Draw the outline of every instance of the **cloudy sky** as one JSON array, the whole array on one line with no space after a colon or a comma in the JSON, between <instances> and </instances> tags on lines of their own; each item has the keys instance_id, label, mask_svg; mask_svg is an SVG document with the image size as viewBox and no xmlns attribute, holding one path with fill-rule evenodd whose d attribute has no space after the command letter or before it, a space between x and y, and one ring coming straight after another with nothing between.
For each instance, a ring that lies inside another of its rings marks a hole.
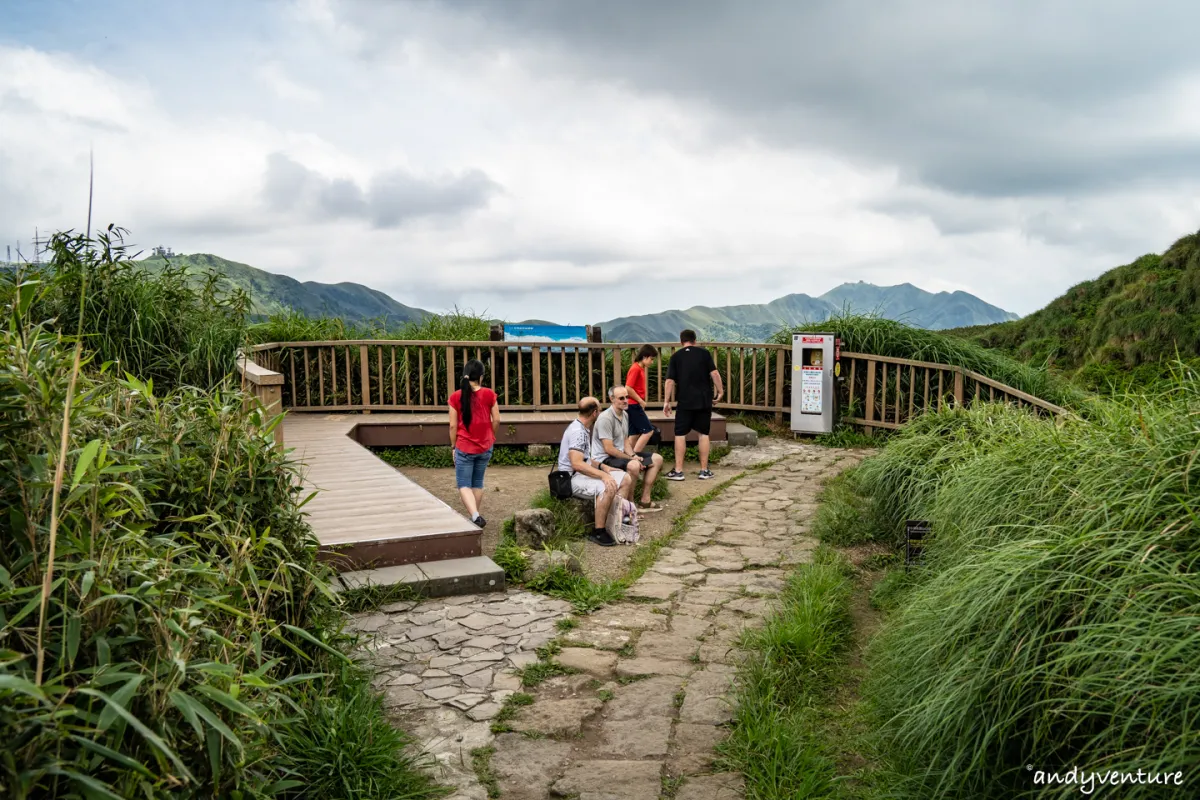
<instances>
[{"instance_id":1,"label":"cloudy sky","mask_svg":"<svg viewBox=\"0 0 1200 800\"><path fill-rule=\"evenodd\" d=\"M963 289L1019 314L1034 311L1070 286L1200 228L1200 5L1188 1L947 0L671 1L468 0L0 0L0 244L28 247L35 228L82 228L86 219L88 148L96 157L95 221L129 227L134 244L215 254L303 280L364 282L410 305L439 310L456 306L508 319L539 317L575 324L668 308L767 301L790 292L819 294L844 281L909 282L931 291Z\"/></svg>"}]
</instances>

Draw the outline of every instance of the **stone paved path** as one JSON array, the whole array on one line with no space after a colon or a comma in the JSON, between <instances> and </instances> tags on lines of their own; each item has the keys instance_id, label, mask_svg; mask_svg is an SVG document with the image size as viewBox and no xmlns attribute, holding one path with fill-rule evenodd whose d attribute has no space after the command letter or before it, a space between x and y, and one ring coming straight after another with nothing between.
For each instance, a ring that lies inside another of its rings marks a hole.
<instances>
[{"instance_id":1,"label":"stone paved path","mask_svg":"<svg viewBox=\"0 0 1200 800\"><path fill-rule=\"evenodd\" d=\"M490 767L504 800L530 800L576 796L581 800L722 800L742 797L740 774L713 774L713 749L725 736L733 711L729 698L738 655L736 643L743 628L761 623L790 568L808 561L818 542L807 534L821 481L860 461L866 453L774 440L768 446L735 450L719 467L726 476L754 463L779 462L729 486L694 518L688 528L629 591L627 600L579 618L577 626L560 635L555 624L571 614L569 604L522 591L391 605L356 620L358 629L378 633L371 652L389 708L439 763L439 779L456 787L453 800L485 800L487 791L473 773L472 750L493 747ZM576 673L551 678L529 692L536 698L502 725L510 730L493 735L490 722L520 684L511 671L537 661L535 649L556 639L562 648L553 659Z\"/></svg>"}]
</instances>

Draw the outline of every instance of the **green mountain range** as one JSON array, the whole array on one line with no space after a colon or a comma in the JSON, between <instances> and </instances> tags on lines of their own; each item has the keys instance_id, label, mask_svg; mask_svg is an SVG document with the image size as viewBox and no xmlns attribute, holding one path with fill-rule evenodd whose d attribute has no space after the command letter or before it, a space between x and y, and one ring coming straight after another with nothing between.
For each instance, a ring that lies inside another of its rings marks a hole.
<instances>
[{"instance_id":1,"label":"green mountain range","mask_svg":"<svg viewBox=\"0 0 1200 800\"><path fill-rule=\"evenodd\" d=\"M399 303L384 293L360 284L348 282L329 284L309 281L301 282L287 276L270 273L250 266L208 254L174 255L168 259L156 256L137 262L148 269L162 269L169 261L173 266L186 268L189 273L198 277L212 270L222 275L217 286L226 293L237 287L250 294L252 314L261 318L293 308L306 316L336 316L351 322L382 318L391 323L400 323L419 320L432 313Z\"/></svg>"},{"instance_id":2,"label":"green mountain range","mask_svg":"<svg viewBox=\"0 0 1200 800\"><path fill-rule=\"evenodd\" d=\"M703 339L714 341L765 341L780 328L823 320L838 312L871 313L925 329L947 329L1015 320L1019 316L989 304L966 292L931 293L907 283L896 286L882 287L860 281L841 285L818 297L801 294L790 294L767 303L718 307L699 306L647 315L617 318L600 324L605 341L675 341L683 328L692 328Z\"/></svg>"},{"instance_id":3,"label":"green mountain range","mask_svg":"<svg viewBox=\"0 0 1200 800\"><path fill-rule=\"evenodd\" d=\"M682 329L691 328L706 340L765 341L782 327L820 320L840 311L870 312L928 329L963 327L1016 319L1016 315L986 303L967 292L930 293L908 284L886 287L861 282L846 283L816 298L803 294L790 294L767 303L717 307L702 306L631 317L623 317L599 323L605 341L646 342L675 341ZM350 323L383 318L386 323L401 323L429 317L432 312L404 305L381 292L357 283L326 284L315 282L302 282L208 254L174 255L168 261L198 277L213 270L221 276L218 285L225 292L237 287L250 294L252 314L262 318L291 308L307 316L338 316ZM150 269L162 269L168 260L156 255L138 263Z\"/></svg>"}]
</instances>

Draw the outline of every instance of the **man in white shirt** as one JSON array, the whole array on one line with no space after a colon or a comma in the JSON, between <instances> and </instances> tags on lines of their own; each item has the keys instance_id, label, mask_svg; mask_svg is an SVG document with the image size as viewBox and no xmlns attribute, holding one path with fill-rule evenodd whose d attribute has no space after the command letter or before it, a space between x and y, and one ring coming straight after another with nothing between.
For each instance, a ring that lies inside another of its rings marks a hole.
<instances>
[{"instance_id":1,"label":"man in white shirt","mask_svg":"<svg viewBox=\"0 0 1200 800\"><path fill-rule=\"evenodd\" d=\"M593 465L591 457L592 430L600 414L600 403L595 397L585 397L578 403L578 417L567 427L560 444L557 466L558 470L572 473L571 483L574 497L594 500L594 530L588 537L600 546L612 546L617 543L606 530L605 524L611 504L618 495L629 497L632 490L632 481L626 481L624 472L619 470L605 471ZM626 487L622 493L622 483Z\"/></svg>"}]
</instances>

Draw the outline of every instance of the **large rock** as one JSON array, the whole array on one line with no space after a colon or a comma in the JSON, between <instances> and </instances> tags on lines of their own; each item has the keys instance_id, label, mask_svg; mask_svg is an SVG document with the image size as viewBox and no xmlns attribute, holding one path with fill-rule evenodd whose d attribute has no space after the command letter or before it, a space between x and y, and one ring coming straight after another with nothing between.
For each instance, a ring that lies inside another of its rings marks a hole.
<instances>
[{"instance_id":1,"label":"large rock","mask_svg":"<svg viewBox=\"0 0 1200 800\"><path fill-rule=\"evenodd\" d=\"M551 783L559 777L570 758L571 743L542 739L531 739L519 733L507 733L497 736L495 742L495 752L491 760L491 767L499 782L502 798L545 798Z\"/></svg>"},{"instance_id":2,"label":"large rock","mask_svg":"<svg viewBox=\"0 0 1200 800\"><path fill-rule=\"evenodd\" d=\"M511 723L513 730L523 732L527 731L540 733L555 738L565 738L578 735L581 731L583 722L597 712L603 703L599 698L581 698L548 701L540 700L520 711L518 718Z\"/></svg>"},{"instance_id":3,"label":"large rock","mask_svg":"<svg viewBox=\"0 0 1200 800\"><path fill-rule=\"evenodd\" d=\"M713 764L716 758L714 750L717 745L728 736L728 729L711 725L692 724L680 722L675 728L675 735L667 765L672 773L688 775L707 771Z\"/></svg>"},{"instance_id":4,"label":"large rock","mask_svg":"<svg viewBox=\"0 0 1200 800\"><path fill-rule=\"evenodd\" d=\"M553 538L555 533L555 527L553 513L547 509L530 509L517 512L514 517L516 542L520 545L539 549Z\"/></svg>"},{"instance_id":5,"label":"large rock","mask_svg":"<svg viewBox=\"0 0 1200 800\"><path fill-rule=\"evenodd\" d=\"M582 800L658 800L661 792L661 761L609 761L595 760L577 762L568 767L564 775L551 786L551 794L561 797L577 796Z\"/></svg>"},{"instance_id":6,"label":"large rock","mask_svg":"<svg viewBox=\"0 0 1200 800\"><path fill-rule=\"evenodd\" d=\"M599 727L600 740L595 746L595 754L605 757L640 760L650 758L661 758L667 755L672 723L671 718L662 716L622 721L605 720Z\"/></svg>"},{"instance_id":7,"label":"large rock","mask_svg":"<svg viewBox=\"0 0 1200 800\"><path fill-rule=\"evenodd\" d=\"M731 675L705 670L694 674L689 679L685 688L686 695L680 713L680 723L719 725L732 721L733 707L730 688Z\"/></svg>"},{"instance_id":8,"label":"large rock","mask_svg":"<svg viewBox=\"0 0 1200 800\"><path fill-rule=\"evenodd\" d=\"M674 718L675 710L675 695L682 689L683 679L677 676L661 676L636 681L620 687L615 692L615 697L606 704L605 711L606 718L611 721L637 720L652 717Z\"/></svg>"},{"instance_id":9,"label":"large rock","mask_svg":"<svg viewBox=\"0 0 1200 800\"><path fill-rule=\"evenodd\" d=\"M523 576L524 581L530 581L535 577L561 567L574 574L582 574L582 565L578 557L573 553L560 550L538 550L529 555L527 562L528 566Z\"/></svg>"},{"instance_id":10,"label":"large rock","mask_svg":"<svg viewBox=\"0 0 1200 800\"><path fill-rule=\"evenodd\" d=\"M616 653L588 648L567 647L562 649L555 658L560 665L602 678L610 676L618 658Z\"/></svg>"},{"instance_id":11,"label":"large rock","mask_svg":"<svg viewBox=\"0 0 1200 800\"><path fill-rule=\"evenodd\" d=\"M742 776L735 773L722 773L713 775L699 776L689 778L676 794L676 800L741 800L744 796L744 785Z\"/></svg>"}]
</instances>

